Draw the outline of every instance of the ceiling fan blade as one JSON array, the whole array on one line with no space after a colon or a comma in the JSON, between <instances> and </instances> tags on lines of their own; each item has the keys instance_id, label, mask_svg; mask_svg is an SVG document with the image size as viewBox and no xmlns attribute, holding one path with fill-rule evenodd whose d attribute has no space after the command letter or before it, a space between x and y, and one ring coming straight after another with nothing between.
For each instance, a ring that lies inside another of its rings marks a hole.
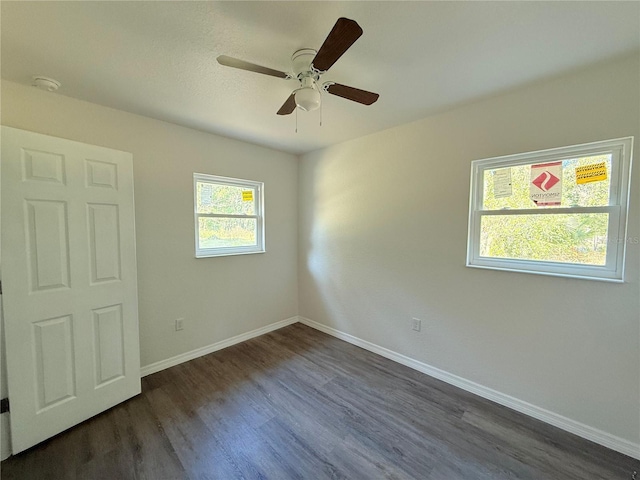
<instances>
[{"instance_id":1,"label":"ceiling fan blade","mask_svg":"<svg viewBox=\"0 0 640 480\"><path fill-rule=\"evenodd\" d=\"M280 115L286 115L290 114L295 110L296 106L295 97L295 93L292 93L278 111L277 114Z\"/></svg>"},{"instance_id":2,"label":"ceiling fan blade","mask_svg":"<svg viewBox=\"0 0 640 480\"><path fill-rule=\"evenodd\" d=\"M376 102L379 98L379 94L339 84L332 84L325 90L331 94L350 100L366 105L370 105Z\"/></svg>"},{"instance_id":3,"label":"ceiling fan blade","mask_svg":"<svg viewBox=\"0 0 640 480\"><path fill-rule=\"evenodd\" d=\"M289 76L284 72L279 71L258 65L238 59L224 55L222 55L217 57L218 63L225 66L241 69L285 79Z\"/></svg>"},{"instance_id":4,"label":"ceiling fan blade","mask_svg":"<svg viewBox=\"0 0 640 480\"><path fill-rule=\"evenodd\" d=\"M363 33L362 28L353 20L342 17L339 18L316 55L312 63L314 68L322 72L326 71L340 58Z\"/></svg>"}]
</instances>

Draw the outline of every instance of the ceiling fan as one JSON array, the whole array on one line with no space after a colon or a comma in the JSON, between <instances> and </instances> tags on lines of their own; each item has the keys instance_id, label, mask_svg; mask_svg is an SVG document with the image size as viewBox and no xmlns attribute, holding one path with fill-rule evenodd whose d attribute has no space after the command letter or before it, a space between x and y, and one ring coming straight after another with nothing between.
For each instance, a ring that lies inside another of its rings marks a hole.
<instances>
[{"instance_id":1,"label":"ceiling fan","mask_svg":"<svg viewBox=\"0 0 640 480\"><path fill-rule=\"evenodd\" d=\"M370 105L377 101L380 96L376 93L370 92L329 81L320 84L320 79L329 69L355 42L362 35L363 31L356 21L345 18L339 18L322 45L318 51L310 48L304 48L296 51L292 56L292 73L287 73L262 66L224 55L217 57L217 61L222 65L272 76L284 79L297 79L300 86L294 90L278 111L277 115L287 115L292 113L297 107L305 111L311 111L320 107L321 101L321 92L326 92L365 105Z\"/></svg>"}]
</instances>

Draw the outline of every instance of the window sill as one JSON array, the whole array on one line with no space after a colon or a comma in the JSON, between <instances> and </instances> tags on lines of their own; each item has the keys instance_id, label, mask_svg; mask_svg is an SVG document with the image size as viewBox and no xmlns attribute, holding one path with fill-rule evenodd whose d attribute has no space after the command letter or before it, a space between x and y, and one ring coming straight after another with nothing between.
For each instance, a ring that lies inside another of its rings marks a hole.
<instances>
[{"instance_id":1,"label":"window sill","mask_svg":"<svg viewBox=\"0 0 640 480\"><path fill-rule=\"evenodd\" d=\"M222 252L200 253L196 253L195 258L203 258L218 257L231 256L242 255L259 254L266 253L266 250L262 249L263 250L239 251Z\"/></svg>"},{"instance_id":2,"label":"window sill","mask_svg":"<svg viewBox=\"0 0 640 480\"><path fill-rule=\"evenodd\" d=\"M534 270L486 265L471 264L467 263L465 267L474 268L510 272L530 274L549 276L582 280L599 281L611 283L624 283L624 279L614 277L610 278L606 277L590 275L585 275L566 273Z\"/></svg>"}]
</instances>

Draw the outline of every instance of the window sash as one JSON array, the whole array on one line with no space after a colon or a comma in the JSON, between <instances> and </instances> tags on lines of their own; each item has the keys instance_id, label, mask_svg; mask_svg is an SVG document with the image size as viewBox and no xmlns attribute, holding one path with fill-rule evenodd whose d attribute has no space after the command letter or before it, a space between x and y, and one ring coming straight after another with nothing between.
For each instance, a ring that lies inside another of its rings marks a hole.
<instances>
[{"instance_id":1,"label":"window sash","mask_svg":"<svg viewBox=\"0 0 640 480\"><path fill-rule=\"evenodd\" d=\"M587 145L553 149L548 154L533 152L472 162L472 184L474 195L470 200L474 208L484 205L484 171L492 170L516 166L549 163L577 158L611 154L611 171L609 205L620 205L620 198L624 198L622 181L625 173L622 167L625 145L621 145L622 141L628 139L619 139L606 142L600 142L592 147ZM537 207L541 210L548 211L549 207ZM562 149L561 153L553 152ZM577 207L563 207L567 208L579 208Z\"/></svg>"},{"instance_id":2,"label":"window sash","mask_svg":"<svg viewBox=\"0 0 640 480\"><path fill-rule=\"evenodd\" d=\"M529 210L525 211L520 210L498 211L478 211L474 224L474 238L478 240L474 242L472 254L472 263L484 266L505 267L506 262L514 265L520 263L519 267L543 272L549 270L552 264L557 264L559 268L553 268L554 271L560 269L568 270L576 268L575 275L601 276L612 276L607 272L616 272L616 262L621 246L619 241L613 242L609 241L613 235L618 238L620 227L620 206L610 206L608 207L586 207L571 209L553 209L553 212ZM578 214L580 213L608 213L608 238L605 265L583 264L564 262L555 262L547 260L528 260L512 258L490 257L480 255L480 240L482 216L534 215Z\"/></svg>"}]
</instances>

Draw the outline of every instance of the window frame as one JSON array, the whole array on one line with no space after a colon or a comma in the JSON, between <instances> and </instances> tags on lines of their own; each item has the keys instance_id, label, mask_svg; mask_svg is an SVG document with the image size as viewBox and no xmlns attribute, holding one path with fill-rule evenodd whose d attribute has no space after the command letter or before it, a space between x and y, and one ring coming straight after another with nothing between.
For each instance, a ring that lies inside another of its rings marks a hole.
<instances>
[{"instance_id":1,"label":"window frame","mask_svg":"<svg viewBox=\"0 0 640 480\"><path fill-rule=\"evenodd\" d=\"M264 198L264 182L234 178L200 173L193 173L194 208L195 246L195 258L203 258L262 253L266 253L265 241ZM199 218L251 218L256 219L256 245L229 247L218 247L200 248L199 241L200 237L199 232ZM217 185L225 185L239 187L244 187L255 191L254 200L254 215L245 215L198 213L198 188L197 190L198 183L207 183Z\"/></svg>"},{"instance_id":2,"label":"window frame","mask_svg":"<svg viewBox=\"0 0 640 480\"><path fill-rule=\"evenodd\" d=\"M471 173L466 267L470 267L605 281L623 283L624 276L629 199L633 145L633 136L616 139L477 160L471 162ZM502 215L579 214L582 213L608 213L607 248L606 261L604 266L536 260L526 260L480 256L480 233L482 217L492 215ZM484 171L530 164L539 164L611 153L611 176L609 202L609 206L575 207L538 207L523 209L484 210Z\"/></svg>"}]
</instances>

